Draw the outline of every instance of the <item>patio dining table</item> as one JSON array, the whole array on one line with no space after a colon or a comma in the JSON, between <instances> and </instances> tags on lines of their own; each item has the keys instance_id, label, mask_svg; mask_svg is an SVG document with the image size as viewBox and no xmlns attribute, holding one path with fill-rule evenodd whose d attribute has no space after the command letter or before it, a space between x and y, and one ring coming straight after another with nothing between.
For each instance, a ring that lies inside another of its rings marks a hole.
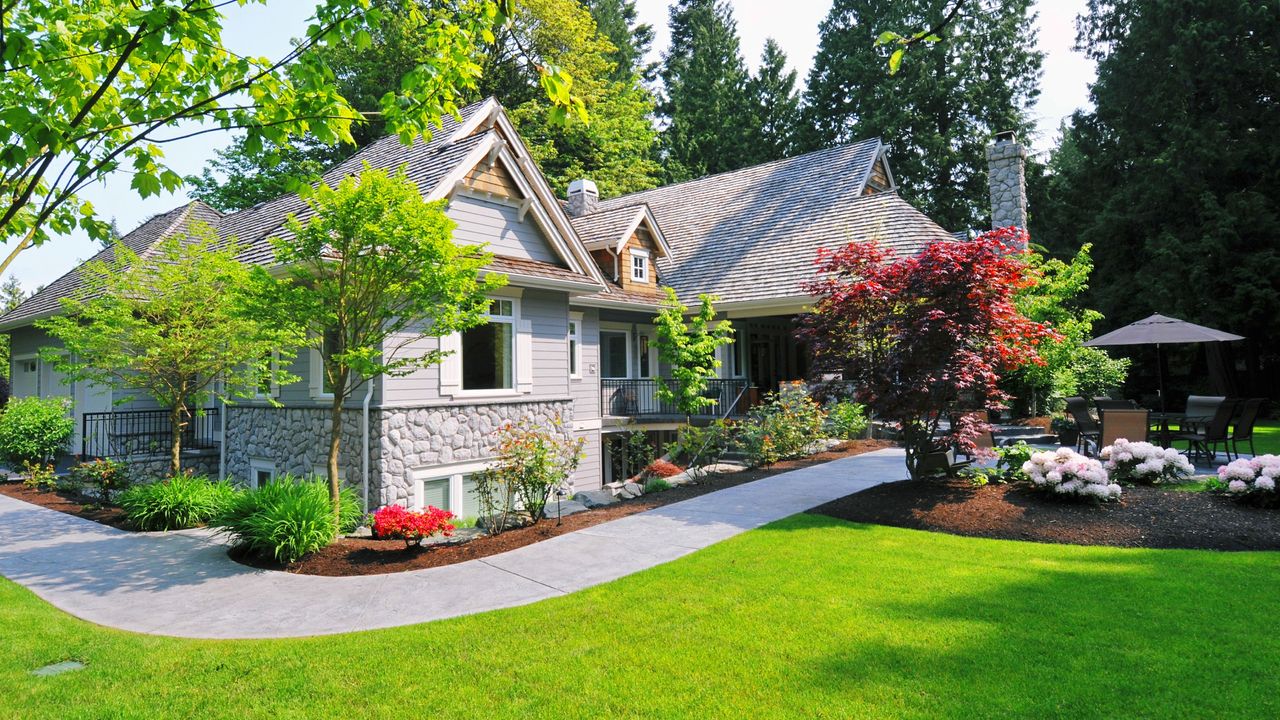
<instances>
[{"instance_id":1,"label":"patio dining table","mask_svg":"<svg viewBox=\"0 0 1280 720\"><path fill-rule=\"evenodd\" d=\"M1170 428L1170 422L1177 422L1180 428L1186 429L1189 425L1206 424L1211 418L1203 416L1189 416L1184 413L1174 412L1150 412L1148 416L1149 423L1154 427L1158 427L1157 435L1158 443L1162 448L1169 448L1172 443L1172 432Z\"/></svg>"}]
</instances>

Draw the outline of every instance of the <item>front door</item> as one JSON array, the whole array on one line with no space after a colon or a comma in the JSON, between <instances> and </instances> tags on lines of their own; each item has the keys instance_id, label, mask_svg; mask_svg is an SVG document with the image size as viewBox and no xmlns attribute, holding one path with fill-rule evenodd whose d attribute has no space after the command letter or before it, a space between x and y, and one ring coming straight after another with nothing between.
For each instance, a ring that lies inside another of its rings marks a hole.
<instances>
[{"instance_id":1,"label":"front door","mask_svg":"<svg viewBox=\"0 0 1280 720\"><path fill-rule=\"evenodd\" d=\"M779 380L776 367L774 340L772 336L762 335L753 335L750 344L750 373L752 385L757 388L763 393L775 391Z\"/></svg>"}]
</instances>

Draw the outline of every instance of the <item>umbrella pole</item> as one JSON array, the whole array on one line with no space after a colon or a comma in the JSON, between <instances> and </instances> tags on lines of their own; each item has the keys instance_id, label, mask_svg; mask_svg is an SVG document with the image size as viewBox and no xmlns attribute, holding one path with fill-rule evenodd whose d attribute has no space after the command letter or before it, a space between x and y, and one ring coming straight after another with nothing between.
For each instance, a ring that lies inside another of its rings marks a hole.
<instances>
[{"instance_id":1,"label":"umbrella pole","mask_svg":"<svg viewBox=\"0 0 1280 720\"><path fill-rule=\"evenodd\" d=\"M1160 408L1162 413L1167 412L1166 394L1165 387L1165 371L1163 358L1161 344L1157 342L1156 346L1158 383L1158 391L1160 399Z\"/></svg>"}]
</instances>

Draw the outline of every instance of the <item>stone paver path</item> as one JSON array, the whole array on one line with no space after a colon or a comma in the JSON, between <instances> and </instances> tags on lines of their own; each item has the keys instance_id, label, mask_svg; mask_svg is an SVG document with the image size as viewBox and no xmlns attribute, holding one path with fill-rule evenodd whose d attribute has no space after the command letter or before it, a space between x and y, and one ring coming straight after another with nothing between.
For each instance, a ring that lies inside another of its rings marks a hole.
<instances>
[{"instance_id":1,"label":"stone paver path","mask_svg":"<svg viewBox=\"0 0 1280 720\"><path fill-rule=\"evenodd\" d=\"M155 534L126 532L0 495L0 574L27 587L58 608L89 621L136 632L195 638L254 638L310 636L406 625L530 603L610 581L669 561L738 534L882 482L898 480L906 475L900 450L884 450L795 470L587 528L497 555L443 567L374 576L331 578L252 569L230 560L220 539L204 529Z\"/></svg>"}]
</instances>

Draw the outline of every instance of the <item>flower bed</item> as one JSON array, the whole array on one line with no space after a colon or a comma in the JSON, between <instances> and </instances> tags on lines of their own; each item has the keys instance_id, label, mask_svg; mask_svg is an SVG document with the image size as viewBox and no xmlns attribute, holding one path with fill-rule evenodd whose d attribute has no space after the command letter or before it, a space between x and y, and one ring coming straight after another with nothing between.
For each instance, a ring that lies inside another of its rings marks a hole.
<instances>
[{"instance_id":1,"label":"flower bed","mask_svg":"<svg viewBox=\"0 0 1280 720\"><path fill-rule=\"evenodd\" d=\"M1100 455L1112 481L1142 484L1157 484L1182 481L1192 476L1195 471L1194 465L1180 452L1173 448L1165 449L1147 442L1133 442L1118 438L1113 444L1102 449Z\"/></svg>"},{"instance_id":2,"label":"flower bed","mask_svg":"<svg viewBox=\"0 0 1280 720\"><path fill-rule=\"evenodd\" d=\"M1280 476L1280 456L1268 454L1249 459L1238 459L1218 468L1218 478L1227 485L1227 491L1231 494L1265 507L1274 507L1280 504L1280 493L1277 493L1277 480Z\"/></svg>"},{"instance_id":3,"label":"flower bed","mask_svg":"<svg viewBox=\"0 0 1280 720\"><path fill-rule=\"evenodd\" d=\"M1021 467L1036 488L1067 497L1100 501L1118 500L1121 494L1121 485L1110 482L1107 472L1100 461L1079 454L1067 448L1060 448L1056 451L1036 453Z\"/></svg>"}]
</instances>

